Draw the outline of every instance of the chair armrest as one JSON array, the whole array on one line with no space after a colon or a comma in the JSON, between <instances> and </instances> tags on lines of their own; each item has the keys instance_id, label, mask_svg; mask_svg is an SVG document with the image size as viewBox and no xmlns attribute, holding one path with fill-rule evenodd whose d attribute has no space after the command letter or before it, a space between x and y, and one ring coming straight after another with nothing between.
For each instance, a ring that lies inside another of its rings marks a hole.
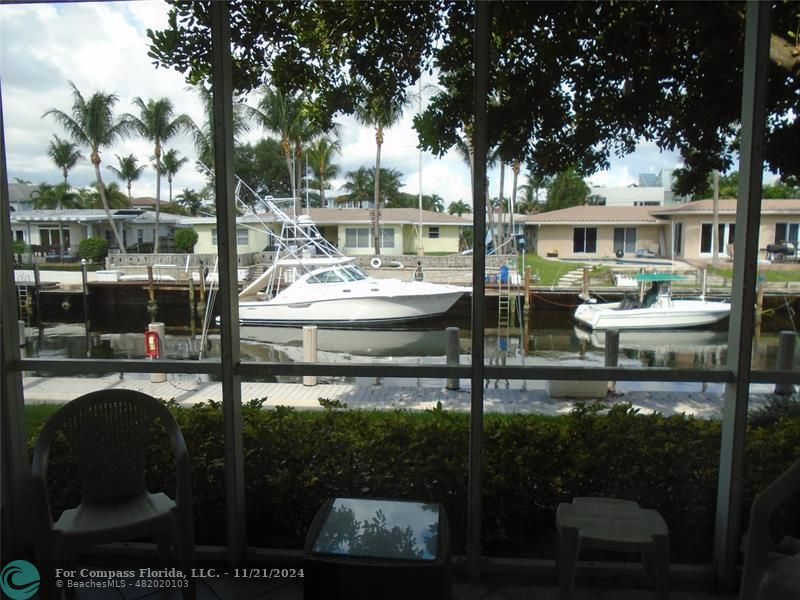
<instances>
[{"instance_id":1,"label":"chair armrest","mask_svg":"<svg viewBox=\"0 0 800 600\"><path fill-rule=\"evenodd\" d=\"M50 443L52 436L49 431L43 430L39 437L34 453L30 480L34 514L36 531L52 529L53 522L47 487L47 475L49 459Z\"/></svg>"}]
</instances>

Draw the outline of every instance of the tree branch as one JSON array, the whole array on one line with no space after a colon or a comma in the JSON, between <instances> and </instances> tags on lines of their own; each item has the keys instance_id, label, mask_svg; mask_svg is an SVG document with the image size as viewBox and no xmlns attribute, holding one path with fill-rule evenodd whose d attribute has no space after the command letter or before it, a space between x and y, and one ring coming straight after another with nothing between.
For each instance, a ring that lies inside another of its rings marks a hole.
<instances>
[{"instance_id":1,"label":"tree branch","mask_svg":"<svg viewBox=\"0 0 800 600\"><path fill-rule=\"evenodd\" d=\"M769 54L770 60L778 66L787 70L796 78L800 78L800 48L777 35L771 33L770 40L770 52Z\"/></svg>"}]
</instances>

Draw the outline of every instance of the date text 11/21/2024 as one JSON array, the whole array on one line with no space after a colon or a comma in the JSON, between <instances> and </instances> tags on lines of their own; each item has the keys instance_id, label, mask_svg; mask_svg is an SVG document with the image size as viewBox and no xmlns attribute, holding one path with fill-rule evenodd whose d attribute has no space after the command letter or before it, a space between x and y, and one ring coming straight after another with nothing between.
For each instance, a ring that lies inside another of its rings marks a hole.
<instances>
[{"instance_id":1,"label":"date text 11/21/2024","mask_svg":"<svg viewBox=\"0 0 800 600\"><path fill-rule=\"evenodd\" d=\"M234 578L257 578L266 579L289 578L304 578L303 569L285 568L236 568L228 570L223 570L211 568L193 568L191 571L191 578L217 578L225 576L230 576Z\"/></svg>"}]
</instances>

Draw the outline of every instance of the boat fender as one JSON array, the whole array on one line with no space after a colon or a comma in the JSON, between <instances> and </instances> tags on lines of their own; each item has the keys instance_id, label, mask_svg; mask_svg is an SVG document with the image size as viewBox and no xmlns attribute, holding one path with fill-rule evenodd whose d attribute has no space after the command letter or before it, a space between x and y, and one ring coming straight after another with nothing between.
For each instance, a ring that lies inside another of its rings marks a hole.
<instances>
[{"instance_id":1,"label":"boat fender","mask_svg":"<svg viewBox=\"0 0 800 600\"><path fill-rule=\"evenodd\" d=\"M377 257L373 257L370 262L371 267L375 269L379 269L382 265L382 263L381 259Z\"/></svg>"},{"instance_id":2,"label":"boat fender","mask_svg":"<svg viewBox=\"0 0 800 600\"><path fill-rule=\"evenodd\" d=\"M398 269L402 269L404 268L404 264L402 262L398 261L392 261L391 264L392 267Z\"/></svg>"}]
</instances>

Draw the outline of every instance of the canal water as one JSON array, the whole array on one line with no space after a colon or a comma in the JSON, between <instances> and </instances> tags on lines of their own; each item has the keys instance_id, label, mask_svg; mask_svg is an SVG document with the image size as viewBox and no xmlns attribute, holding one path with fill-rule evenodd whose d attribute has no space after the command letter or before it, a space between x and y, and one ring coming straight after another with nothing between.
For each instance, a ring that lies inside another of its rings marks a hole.
<instances>
[{"instance_id":1,"label":"canal water","mask_svg":"<svg viewBox=\"0 0 800 600\"><path fill-rule=\"evenodd\" d=\"M461 316L427 323L423 328L388 329L318 329L318 362L423 365L446 363L446 327L458 327L461 364L469 364L471 351L469 321ZM603 366L605 337L602 332L590 332L574 326L570 314L562 311L539 311L526 334L520 326L505 330L487 329L484 350L486 366ZM619 365L635 367L703 368L724 368L727 358L727 329L630 332L620 333ZM25 356L48 358L103 358L144 359L144 333L124 333L109 331L87 331L82 324L54 324L28 329ZM302 327L241 327L241 361L287 363L304 361ZM165 357L176 360L217 360L220 354L220 335L213 330L205 340L183 328L167 329L163 345ZM778 335L777 331L763 331L753 342L753 369L773 369L777 363ZM710 385L689 383L619 382L620 390L712 391ZM382 379L377 382L387 385L442 387L442 379ZM486 381L487 386L519 388L528 385L525 380ZM375 378L341 378L325 377L322 382L376 383ZM800 370L800 345L796 345L794 368ZM298 378L282 377L277 381L294 382Z\"/></svg>"}]
</instances>

